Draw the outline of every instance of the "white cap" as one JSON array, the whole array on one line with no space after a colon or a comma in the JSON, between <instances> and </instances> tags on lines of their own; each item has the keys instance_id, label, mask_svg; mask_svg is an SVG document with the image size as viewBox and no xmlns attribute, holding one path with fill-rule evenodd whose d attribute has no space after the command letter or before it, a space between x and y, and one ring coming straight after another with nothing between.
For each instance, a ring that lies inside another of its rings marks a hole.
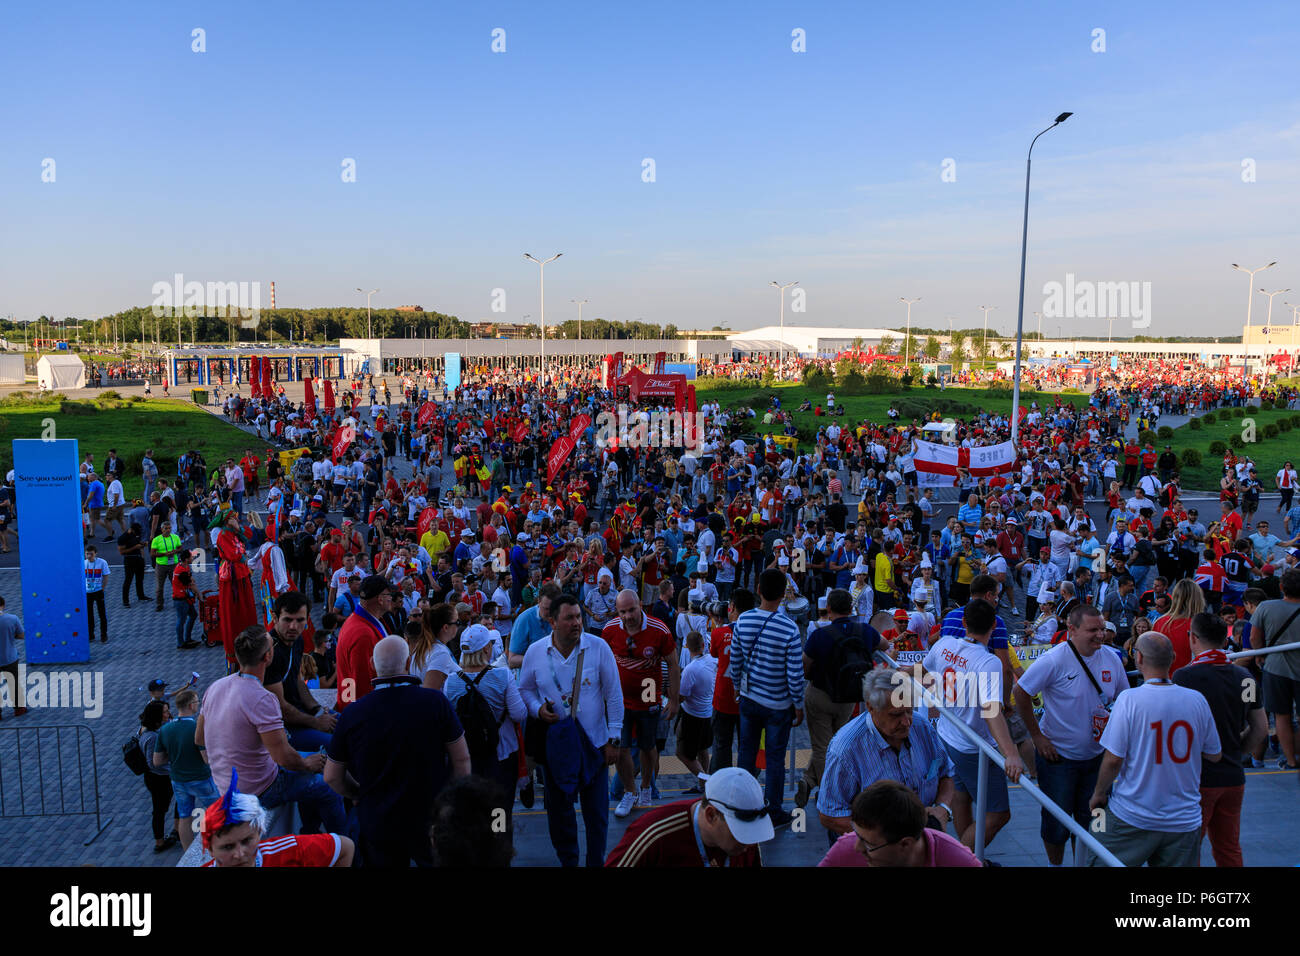
<instances>
[{"instance_id":1,"label":"white cap","mask_svg":"<svg viewBox=\"0 0 1300 956\"><path fill-rule=\"evenodd\" d=\"M460 646L462 655L469 653L475 653L489 646L492 642L491 633L487 627L481 624L472 624L465 629L460 638Z\"/></svg>"},{"instance_id":2,"label":"white cap","mask_svg":"<svg viewBox=\"0 0 1300 956\"><path fill-rule=\"evenodd\" d=\"M727 767L705 777L705 799L723 815L731 835L738 843L748 846L771 840L775 836L774 826L767 810L763 791L755 777L739 767Z\"/></svg>"}]
</instances>

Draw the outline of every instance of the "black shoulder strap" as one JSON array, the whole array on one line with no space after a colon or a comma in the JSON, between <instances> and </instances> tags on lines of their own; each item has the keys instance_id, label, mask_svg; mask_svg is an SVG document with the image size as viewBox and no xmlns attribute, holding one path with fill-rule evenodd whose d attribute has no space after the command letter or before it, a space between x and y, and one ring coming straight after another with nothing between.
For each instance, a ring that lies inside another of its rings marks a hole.
<instances>
[{"instance_id":1,"label":"black shoulder strap","mask_svg":"<svg viewBox=\"0 0 1300 956\"><path fill-rule=\"evenodd\" d=\"M487 665L469 684L477 689L479 683L486 674L491 669L491 665Z\"/></svg>"},{"instance_id":2,"label":"black shoulder strap","mask_svg":"<svg viewBox=\"0 0 1300 956\"><path fill-rule=\"evenodd\" d=\"M1280 638L1287 631L1290 626L1300 614L1300 608L1297 608L1286 621L1274 636ZM1265 647L1270 646L1268 637L1262 642Z\"/></svg>"},{"instance_id":3,"label":"black shoulder strap","mask_svg":"<svg viewBox=\"0 0 1300 956\"><path fill-rule=\"evenodd\" d=\"M1077 649L1068 638L1063 642L1069 645L1080 666L1088 677L1095 689L1104 701L1105 696L1096 679L1088 667Z\"/></svg>"}]
</instances>

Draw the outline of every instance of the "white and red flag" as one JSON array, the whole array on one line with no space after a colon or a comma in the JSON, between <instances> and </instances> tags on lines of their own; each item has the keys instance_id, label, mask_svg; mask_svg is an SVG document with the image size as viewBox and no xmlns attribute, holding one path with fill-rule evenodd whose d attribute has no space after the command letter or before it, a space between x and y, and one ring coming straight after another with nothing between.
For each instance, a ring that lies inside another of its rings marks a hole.
<instances>
[{"instance_id":1,"label":"white and red flag","mask_svg":"<svg viewBox=\"0 0 1300 956\"><path fill-rule=\"evenodd\" d=\"M1011 442L1005 442L995 445L968 448L918 441L914 443L916 447L915 465L918 473L918 486L923 487L950 487L954 485L959 465L967 469L973 477L986 477L1001 473L1009 473L1014 469L1016 457Z\"/></svg>"}]
</instances>

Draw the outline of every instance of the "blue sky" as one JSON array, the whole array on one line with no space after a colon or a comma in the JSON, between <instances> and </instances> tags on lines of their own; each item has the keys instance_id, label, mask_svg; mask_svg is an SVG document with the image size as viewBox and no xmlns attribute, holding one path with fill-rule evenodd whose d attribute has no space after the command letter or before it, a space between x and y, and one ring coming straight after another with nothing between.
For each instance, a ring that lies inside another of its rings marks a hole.
<instances>
[{"instance_id":1,"label":"blue sky","mask_svg":"<svg viewBox=\"0 0 1300 956\"><path fill-rule=\"evenodd\" d=\"M850 3L460 4L178 3L13 5L0 41L7 82L0 103L7 148L0 153L4 229L0 236L0 314L96 316L150 301L152 284L180 272L193 281L247 281L276 282L279 306L355 304L354 286L383 289L375 305L419 304L470 320L538 318L537 269L520 254L565 256L547 268L548 322L574 316L573 297L590 299L583 316L741 329L775 322L778 304L769 280L800 281L808 308L788 323L852 327L902 324L901 296L922 296L912 315L916 325L979 325L979 305L997 305L990 322L1005 333L1015 326L1025 149L1060 110L1077 114L1035 147L1026 315L1042 306L1044 282L1066 278L1152 283L1152 334L1239 334L1248 279L1228 267L1282 260L1254 285L1300 288L1300 116L1295 67L1300 38L1295 5L1060 3L883 5ZM1106 322L1073 320L1066 332L1106 334ZM206 30L206 53L191 52L193 28ZM492 53L492 29L505 29L506 53ZM356 160L356 183L341 182L343 159ZM807 53L791 51L793 29L805 30ZM490 311L496 288L506 289L506 313ZM43 159L55 160L56 182L41 182ZM1094 28L1105 29L1105 53L1092 52ZM1255 182L1242 182L1242 160L1255 160ZM643 159L655 160L655 182L642 182ZM955 161L955 182L940 180L945 159Z\"/></svg>"}]
</instances>

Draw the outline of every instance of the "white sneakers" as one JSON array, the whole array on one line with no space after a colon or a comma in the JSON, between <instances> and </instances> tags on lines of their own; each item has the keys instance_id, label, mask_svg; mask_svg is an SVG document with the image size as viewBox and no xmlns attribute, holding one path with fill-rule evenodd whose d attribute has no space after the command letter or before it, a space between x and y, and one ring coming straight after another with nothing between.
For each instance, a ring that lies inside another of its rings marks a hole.
<instances>
[{"instance_id":1,"label":"white sneakers","mask_svg":"<svg viewBox=\"0 0 1300 956\"><path fill-rule=\"evenodd\" d=\"M637 803L638 808L645 809L654 807L652 789L642 788Z\"/></svg>"},{"instance_id":2,"label":"white sneakers","mask_svg":"<svg viewBox=\"0 0 1300 956\"><path fill-rule=\"evenodd\" d=\"M625 792L614 812L615 818L624 818L628 816L637 803L637 797L635 793L629 792Z\"/></svg>"}]
</instances>

